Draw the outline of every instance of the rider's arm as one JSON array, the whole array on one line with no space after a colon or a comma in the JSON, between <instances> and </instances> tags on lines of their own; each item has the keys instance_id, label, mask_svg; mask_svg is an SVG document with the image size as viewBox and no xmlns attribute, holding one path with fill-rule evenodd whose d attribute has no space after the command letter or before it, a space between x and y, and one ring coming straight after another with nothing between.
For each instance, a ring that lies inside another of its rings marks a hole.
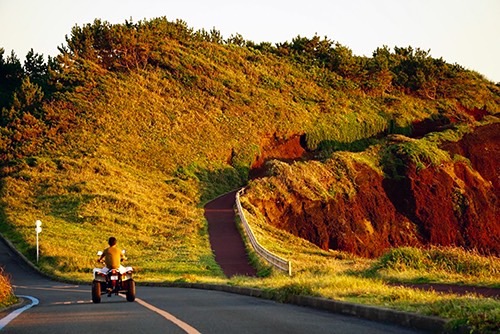
<instances>
[{"instance_id":1,"label":"rider's arm","mask_svg":"<svg viewBox=\"0 0 500 334\"><path fill-rule=\"evenodd\" d=\"M102 262L102 261L105 256L105 252L103 252L99 259L98 258L97 262Z\"/></svg>"}]
</instances>

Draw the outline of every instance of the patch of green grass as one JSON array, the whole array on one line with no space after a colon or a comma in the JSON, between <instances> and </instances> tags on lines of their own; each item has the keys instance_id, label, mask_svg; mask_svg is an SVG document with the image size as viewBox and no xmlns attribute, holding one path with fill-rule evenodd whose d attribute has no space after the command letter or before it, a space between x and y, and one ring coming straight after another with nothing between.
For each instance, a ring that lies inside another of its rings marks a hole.
<instances>
[{"instance_id":1,"label":"patch of green grass","mask_svg":"<svg viewBox=\"0 0 500 334\"><path fill-rule=\"evenodd\" d=\"M385 172L389 177L394 178L402 177L405 168L411 164L414 164L418 170L424 169L432 166L436 166L446 162L450 162L451 158L448 152L439 148L439 143L431 139L424 138L420 139L413 139L400 135L391 138L393 142L384 146L380 153L380 163L383 167Z\"/></svg>"},{"instance_id":2,"label":"patch of green grass","mask_svg":"<svg viewBox=\"0 0 500 334\"><path fill-rule=\"evenodd\" d=\"M412 283L432 282L462 284L490 286L500 288L500 263L499 259L493 256L487 257L459 248L445 247L432 247L428 249L421 249L409 247L403 247L401 248L393 249L378 259L364 274L373 277L377 277L389 281Z\"/></svg>"}]
</instances>

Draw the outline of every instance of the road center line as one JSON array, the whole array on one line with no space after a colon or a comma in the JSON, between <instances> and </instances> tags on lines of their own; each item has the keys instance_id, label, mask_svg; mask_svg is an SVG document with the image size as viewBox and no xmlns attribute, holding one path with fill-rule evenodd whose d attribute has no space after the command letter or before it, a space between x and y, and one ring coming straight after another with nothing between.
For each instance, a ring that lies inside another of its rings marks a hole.
<instances>
[{"instance_id":1,"label":"road center line","mask_svg":"<svg viewBox=\"0 0 500 334\"><path fill-rule=\"evenodd\" d=\"M191 334L201 334L200 332L188 324L182 321L171 314L148 303L136 297L135 301L139 303L139 304L160 315L166 319L170 321L185 331L186 333Z\"/></svg>"},{"instance_id":2,"label":"road center line","mask_svg":"<svg viewBox=\"0 0 500 334\"><path fill-rule=\"evenodd\" d=\"M21 308L17 309L10 313L6 316L4 318L0 319L0 330L2 330L8 323L14 319L23 312L34 306L38 305L40 301L36 298L29 296L19 295L18 297L22 298L26 298L31 300L31 304L25 306Z\"/></svg>"},{"instance_id":3,"label":"road center line","mask_svg":"<svg viewBox=\"0 0 500 334\"><path fill-rule=\"evenodd\" d=\"M73 292L88 293L88 291L86 290L82 290L74 289L71 287L63 287L65 286L57 287L43 287L29 286L31 287L24 286L20 286L14 285L12 286L16 289L24 289L41 290L56 291Z\"/></svg>"}]
</instances>

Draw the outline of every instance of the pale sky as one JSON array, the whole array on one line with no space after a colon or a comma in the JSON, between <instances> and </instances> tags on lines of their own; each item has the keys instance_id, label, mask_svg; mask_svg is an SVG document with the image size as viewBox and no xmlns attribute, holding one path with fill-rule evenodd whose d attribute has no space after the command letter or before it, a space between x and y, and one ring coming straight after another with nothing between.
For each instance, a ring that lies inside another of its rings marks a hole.
<instances>
[{"instance_id":1,"label":"pale sky","mask_svg":"<svg viewBox=\"0 0 500 334\"><path fill-rule=\"evenodd\" d=\"M137 0L0 0L0 45L9 55L12 49L23 62L31 47L38 53L54 56L58 54L57 47L65 42L65 35L69 35L73 26L91 23L97 18L113 23L123 23L131 18L135 22L140 20L163 16L172 21L182 19L192 28L210 30L215 27L226 38L239 33L247 40L276 43L290 41L297 36L312 37L316 34L347 46L357 55L371 56L375 49L384 45L404 47L410 46L432 51L431 55L436 58L442 57L449 63L457 63L469 69L477 71L493 82L500 82L500 0L288 0Z\"/></svg>"}]
</instances>

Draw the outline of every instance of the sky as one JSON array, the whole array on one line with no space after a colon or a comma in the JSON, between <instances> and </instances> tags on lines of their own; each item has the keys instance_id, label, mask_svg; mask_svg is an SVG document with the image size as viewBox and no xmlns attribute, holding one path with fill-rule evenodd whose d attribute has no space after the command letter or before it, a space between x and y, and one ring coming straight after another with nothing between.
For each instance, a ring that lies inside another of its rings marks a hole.
<instances>
[{"instance_id":1,"label":"sky","mask_svg":"<svg viewBox=\"0 0 500 334\"><path fill-rule=\"evenodd\" d=\"M449 63L457 63L468 69L477 71L493 82L500 82L500 0L277 0L137 0L0 0L0 46L8 55L13 50L22 62L31 47L36 53L54 56L58 54L57 47L65 43L65 36L70 35L72 26L91 23L97 18L114 24L165 16L170 21L181 19L194 29L219 30L225 39L239 33L246 39L257 43L264 42L278 43L289 41L298 36L306 37L321 36L349 47L355 55L371 56L376 48L385 45L391 48L410 46L430 51L431 57L442 58Z\"/></svg>"}]
</instances>

